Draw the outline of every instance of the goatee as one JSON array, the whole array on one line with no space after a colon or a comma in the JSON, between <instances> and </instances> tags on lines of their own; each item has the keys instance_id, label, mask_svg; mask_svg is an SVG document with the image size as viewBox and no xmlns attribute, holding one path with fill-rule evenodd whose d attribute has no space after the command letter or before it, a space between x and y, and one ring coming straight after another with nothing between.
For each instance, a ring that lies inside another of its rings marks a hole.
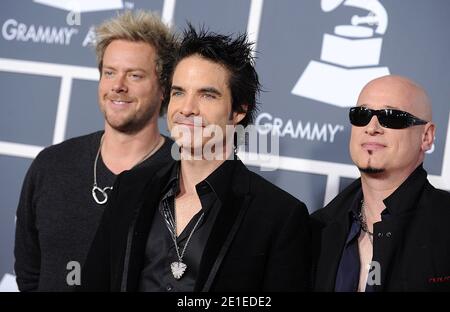
<instances>
[{"instance_id":1,"label":"goatee","mask_svg":"<svg viewBox=\"0 0 450 312\"><path fill-rule=\"evenodd\" d=\"M384 169L382 168L375 168L368 166L370 167L361 168L363 167L358 167L359 171L363 173L370 174L378 174L384 172Z\"/></svg>"}]
</instances>

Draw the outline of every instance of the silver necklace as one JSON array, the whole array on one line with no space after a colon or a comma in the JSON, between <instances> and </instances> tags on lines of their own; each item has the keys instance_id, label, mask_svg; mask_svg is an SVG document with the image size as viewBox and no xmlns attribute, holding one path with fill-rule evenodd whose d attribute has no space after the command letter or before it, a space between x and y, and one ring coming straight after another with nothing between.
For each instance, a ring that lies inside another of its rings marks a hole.
<instances>
[{"instance_id":1,"label":"silver necklace","mask_svg":"<svg viewBox=\"0 0 450 312\"><path fill-rule=\"evenodd\" d=\"M171 270L173 275L176 280L180 279L187 269L187 265L183 262L183 258L185 254L188 245L192 236L204 215L204 211L200 216L196 222L188 237L180 255L180 249L177 242L177 229L176 218L172 214L171 209L165 209L164 212L166 221L166 225L171 235L177 255L179 261L171 262ZM174 212L176 216L176 200L174 197Z\"/></svg>"},{"instance_id":2,"label":"silver necklace","mask_svg":"<svg viewBox=\"0 0 450 312\"><path fill-rule=\"evenodd\" d=\"M97 164L101 149L103 141L104 135L103 135L100 141L99 147L95 158L94 165L93 175L94 177L94 182L92 188L92 194L93 198L97 204L103 205L104 204L108 201L108 196L107 191L113 189L113 186L107 186L103 188L98 187L97 180L97 173L96 175L97 168ZM158 146L160 146L162 141L160 136L160 139L158 143L138 162L131 168L133 168L137 166L143 162L152 155ZM103 199L98 199L98 194L102 194L101 195Z\"/></svg>"},{"instance_id":3,"label":"silver necklace","mask_svg":"<svg viewBox=\"0 0 450 312\"><path fill-rule=\"evenodd\" d=\"M358 215L358 220L360 224L361 229L366 233L369 235L369 239L372 244L373 244L373 232L371 232L368 230L368 226L366 221L365 212L365 203L363 198L361 201L361 209Z\"/></svg>"}]
</instances>

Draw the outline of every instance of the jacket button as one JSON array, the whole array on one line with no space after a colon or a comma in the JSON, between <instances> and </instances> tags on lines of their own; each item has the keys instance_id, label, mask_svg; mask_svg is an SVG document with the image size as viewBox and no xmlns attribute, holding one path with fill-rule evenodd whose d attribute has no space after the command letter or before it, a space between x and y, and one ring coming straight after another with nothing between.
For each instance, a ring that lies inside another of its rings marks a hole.
<instances>
[{"instance_id":1,"label":"jacket button","mask_svg":"<svg viewBox=\"0 0 450 312\"><path fill-rule=\"evenodd\" d=\"M390 238L392 234L391 232L387 232L386 235L387 238Z\"/></svg>"},{"instance_id":2,"label":"jacket button","mask_svg":"<svg viewBox=\"0 0 450 312\"><path fill-rule=\"evenodd\" d=\"M383 233L379 232L378 235L379 238L383 237Z\"/></svg>"},{"instance_id":3,"label":"jacket button","mask_svg":"<svg viewBox=\"0 0 450 312\"><path fill-rule=\"evenodd\" d=\"M169 291L170 291L174 288L173 287L171 284L167 284L166 286L166 290Z\"/></svg>"}]
</instances>

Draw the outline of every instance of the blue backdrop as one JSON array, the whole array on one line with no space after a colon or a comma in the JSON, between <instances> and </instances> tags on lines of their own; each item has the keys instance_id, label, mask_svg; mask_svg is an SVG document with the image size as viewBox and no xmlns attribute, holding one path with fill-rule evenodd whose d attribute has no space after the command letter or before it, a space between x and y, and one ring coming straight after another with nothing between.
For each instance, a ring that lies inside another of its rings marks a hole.
<instances>
[{"instance_id":1,"label":"blue backdrop","mask_svg":"<svg viewBox=\"0 0 450 312\"><path fill-rule=\"evenodd\" d=\"M96 94L98 76L92 44L93 26L125 9L147 9L158 11L164 21L180 32L189 20L195 25L206 25L216 32L248 32L251 40L256 43L257 68L265 91L260 100L262 104L256 123L259 132L279 136L279 158L269 154L263 161L242 156L250 167L306 203L311 212L321 207L359 175L348 155L349 125L347 119L348 106L354 106L359 89L371 78L390 73L408 76L426 88L433 102L434 120L437 125L436 141L433 151L427 155L425 166L430 174L430 180L436 187L450 189L449 101L450 97L450 18L450 0L304 0L300 1L252 0L139 0L133 1L111 0L84 1L42 0L3 0L0 4L0 85L2 97L0 109L0 291L13 290L13 246L16 208L23 178L32 160L43 147L103 128L103 120L97 105ZM165 120L160 120L161 131L166 132Z\"/></svg>"}]
</instances>

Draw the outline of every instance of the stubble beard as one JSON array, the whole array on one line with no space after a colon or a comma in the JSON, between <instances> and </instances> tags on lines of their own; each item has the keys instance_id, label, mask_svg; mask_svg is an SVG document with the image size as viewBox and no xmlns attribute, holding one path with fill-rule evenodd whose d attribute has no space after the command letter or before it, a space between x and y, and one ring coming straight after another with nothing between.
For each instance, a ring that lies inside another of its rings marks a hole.
<instances>
[{"instance_id":1,"label":"stubble beard","mask_svg":"<svg viewBox=\"0 0 450 312\"><path fill-rule=\"evenodd\" d=\"M134 113L129 115L123 116L119 116L119 118L115 118L111 116L110 117L105 109L104 113L104 117L109 126L115 130L127 134L134 134L142 130L146 126L150 123L151 120L157 113L155 105L151 105L147 110L141 114L138 112L132 112Z\"/></svg>"}]
</instances>

